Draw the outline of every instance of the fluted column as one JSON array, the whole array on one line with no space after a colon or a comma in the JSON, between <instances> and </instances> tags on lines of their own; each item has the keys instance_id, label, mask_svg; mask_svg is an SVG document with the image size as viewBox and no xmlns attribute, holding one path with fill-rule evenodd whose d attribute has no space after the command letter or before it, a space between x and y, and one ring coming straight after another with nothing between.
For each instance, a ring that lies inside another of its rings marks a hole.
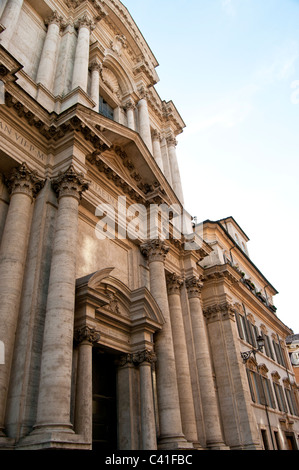
<instances>
[{"instance_id":1,"label":"fluted column","mask_svg":"<svg viewBox=\"0 0 299 470\"><path fill-rule=\"evenodd\" d=\"M78 209L81 193L86 190L88 186L82 175L77 173L72 166L67 171L59 175L52 183L54 189L57 193L59 203L57 215L55 236L52 256L44 331L38 403L37 410L36 428L46 428L56 430L71 430L70 417L71 379L73 348L73 331L75 292L78 213Z\"/></svg>"},{"instance_id":2,"label":"fluted column","mask_svg":"<svg viewBox=\"0 0 299 470\"><path fill-rule=\"evenodd\" d=\"M75 55L72 85L72 90L78 87L82 88L85 92L87 91L88 77L89 56L90 36L90 32L95 26L94 22L85 14L78 21L76 26L79 28Z\"/></svg>"},{"instance_id":3,"label":"fluted column","mask_svg":"<svg viewBox=\"0 0 299 470\"><path fill-rule=\"evenodd\" d=\"M146 90L142 89L140 93L141 98L139 102L138 103L138 115L139 129L139 133L144 142L148 148L151 153L153 150L152 146L151 133L149 115L147 101L147 94Z\"/></svg>"},{"instance_id":4,"label":"fluted column","mask_svg":"<svg viewBox=\"0 0 299 470\"><path fill-rule=\"evenodd\" d=\"M171 137L167 139L168 154L169 156L170 168L172 179L172 186L178 198L183 205L184 203L183 192L182 188L181 179L176 152L176 148L177 142L175 138Z\"/></svg>"},{"instance_id":5,"label":"fluted column","mask_svg":"<svg viewBox=\"0 0 299 470\"><path fill-rule=\"evenodd\" d=\"M127 124L129 128L135 131L136 130L134 113L135 109L135 103L132 101L134 100L130 100L126 103L125 107L127 118Z\"/></svg>"},{"instance_id":6,"label":"fluted column","mask_svg":"<svg viewBox=\"0 0 299 470\"><path fill-rule=\"evenodd\" d=\"M77 379L76 386L75 417L75 427L76 433L82 435L87 442L92 443L92 350L93 344L97 343L101 335L93 329L85 326L75 331L75 341L79 344L78 349Z\"/></svg>"},{"instance_id":7,"label":"fluted column","mask_svg":"<svg viewBox=\"0 0 299 470\"><path fill-rule=\"evenodd\" d=\"M99 107L100 87L100 79L101 65L98 61L94 60L90 65L91 77L91 92L90 90L91 97L95 104L94 110L98 112L99 112Z\"/></svg>"},{"instance_id":8,"label":"fluted column","mask_svg":"<svg viewBox=\"0 0 299 470\"><path fill-rule=\"evenodd\" d=\"M6 29L1 33L0 37L0 41L1 45L7 48L15 30L23 4L23 0L8 0L0 20L1 25Z\"/></svg>"},{"instance_id":9,"label":"fluted column","mask_svg":"<svg viewBox=\"0 0 299 470\"><path fill-rule=\"evenodd\" d=\"M156 161L162 172L163 172L163 163L161 149L160 143L161 137L158 131L156 130L152 132L153 151L153 155Z\"/></svg>"},{"instance_id":10,"label":"fluted column","mask_svg":"<svg viewBox=\"0 0 299 470\"><path fill-rule=\"evenodd\" d=\"M196 276L186 279L186 284L188 295L192 328L194 344L201 399L202 403L203 420L205 428L207 447L215 450L225 448L223 440L220 422L218 405L214 382L206 327L201 305L200 295L202 284Z\"/></svg>"},{"instance_id":11,"label":"fluted column","mask_svg":"<svg viewBox=\"0 0 299 470\"><path fill-rule=\"evenodd\" d=\"M133 355L133 362L139 367L140 379L140 390L141 424L141 430L142 450L153 450L157 449L156 427L152 379L152 365L156 360L156 355L151 351L145 350Z\"/></svg>"},{"instance_id":12,"label":"fluted column","mask_svg":"<svg viewBox=\"0 0 299 470\"><path fill-rule=\"evenodd\" d=\"M159 415L160 433L159 448L179 448L189 445L183 435L181 419L179 396L174 352L168 300L164 265L165 259L169 249L164 241L154 240L141 246L141 250L144 255L148 257L150 276L150 291L158 304L164 316L165 322L161 331L157 334L155 344L155 349L157 356L157 391Z\"/></svg>"},{"instance_id":13,"label":"fluted column","mask_svg":"<svg viewBox=\"0 0 299 470\"><path fill-rule=\"evenodd\" d=\"M0 436L3 432L5 411L9 381L19 309L23 280L32 214L32 204L35 197L43 185L43 181L37 176L36 172L30 170L27 165L23 163L20 167L14 170L8 181L8 185L11 193L10 203L3 232L0 251L0 339L4 342L5 348L5 364L0 366Z\"/></svg>"},{"instance_id":14,"label":"fluted column","mask_svg":"<svg viewBox=\"0 0 299 470\"><path fill-rule=\"evenodd\" d=\"M174 273L167 275L167 283L169 306L175 357L180 403L183 431L186 438L189 442L196 443L198 440L195 413L193 398L189 364L183 318L180 293L183 282L183 280Z\"/></svg>"},{"instance_id":15,"label":"fluted column","mask_svg":"<svg viewBox=\"0 0 299 470\"><path fill-rule=\"evenodd\" d=\"M55 66L57 57L60 35L60 29L63 25L63 19L56 11L44 22L48 27L47 34L45 39L40 61L36 79L36 82L41 84L51 91L53 90L53 85L55 74Z\"/></svg>"}]
</instances>

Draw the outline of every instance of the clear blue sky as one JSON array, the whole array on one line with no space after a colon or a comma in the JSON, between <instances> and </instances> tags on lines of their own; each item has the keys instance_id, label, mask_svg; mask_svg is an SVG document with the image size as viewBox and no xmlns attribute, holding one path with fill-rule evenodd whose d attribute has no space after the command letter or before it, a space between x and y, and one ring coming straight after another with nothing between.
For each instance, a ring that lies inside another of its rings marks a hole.
<instances>
[{"instance_id":1,"label":"clear blue sky","mask_svg":"<svg viewBox=\"0 0 299 470\"><path fill-rule=\"evenodd\" d=\"M298 273L299 255L298 241L299 161L299 0L123 0L159 63L157 70L160 80L156 88L162 99L173 101L186 124L185 132L179 137L177 149L183 184L186 209L200 221L207 219L215 220L232 215L250 238L248 246L252 260L280 293L274 298L278 317L295 332L299 333Z\"/></svg>"}]
</instances>

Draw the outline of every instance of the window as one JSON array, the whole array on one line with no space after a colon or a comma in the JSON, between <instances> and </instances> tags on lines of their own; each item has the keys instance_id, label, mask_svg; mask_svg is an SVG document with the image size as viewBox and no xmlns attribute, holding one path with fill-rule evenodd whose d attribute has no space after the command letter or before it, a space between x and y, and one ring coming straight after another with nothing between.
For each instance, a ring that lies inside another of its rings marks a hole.
<instances>
[{"instance_id":1,"label":"window","mask_svg":"<svg viewBox=\"0 0 299 470\"><path fill-rule=\"evenodd\" d=\"M265 395L265 399L267 406L268 406L275 409L276 407L276 405L274 397L270 380L267 378L262 376L262 382Z\"/></svg>"},{"instance_id":2,"label":"window","mask_svg":"<svg viewBox=\"0 0 299 470\"><path fill-rule=\"evenodd\" d=\"M263 392L263 389L260 375L256 372L252 370L248 369L246 369L249 386L252 400L255 403L261 404L265 404L265 396Z\"/></svg>"},{"instance_id":3,"label":"window","mask_svg":"<svg viewBox=\"0 0 299 470\"><path fill-rule=\"evenodd\" d=\"M286 367L285 359L280 344L273 340L273 345L276 357L277 362L284 367Z\"/></svg>"},{"instance_id":4,"label":"window","mask_svg":"<svg viewBox=\"0 0 299 470\"><path fill-rule=\"evenodd\" d=\"M253 402L258 404L265 405L272 408L276 409L276 404L271 383L271 382L264 374L268 371L266 367L262 365L261 371L262 369L263 375L252 369L248 368L246 369L251 396Z\"/></svg>"},{"instance_id":5,"label":"window","mask_svg":"<svg viewBox=\"0 0 299 470\"><path fill-rule=\"evenodd\" d=\"M99 105L99 113L104 116L108 118L113 120L114 118L114 111L112 107L105 101L103 97L100 96Z\"/></svg>"},{"instance_id":6,"label":"window","mask_svg":"<svg viewBox=\"0 0 299 470\"><path fill-rule=\"evenodd\" d=\"M275 360L274 354L273 351L271 344L271 342L269 338L266 334L262 332L262 335L264 339L265 343L265 352L267 356L274 360Z\"/></svg>"},{"instance_id":7,"label":"window","mask_svg":"<svg viewBox=\"0 0 299 470\"><path fill-rule=\"evenodd\" d=\"M239 336L242 340L243 339L254 347L256 348L257 346L256 338L259 334L258 332L258 328L254 325L252 323L245 315L241 315L237 312L235 312L235 314L237 325Z\"/></svg>"},{"instance_id":8,"label":"window","mask_svg":"<svg viewBox=\"0 0 299 470\"><path fill-rule=\"evenodd\" d=\"M276 382L274 382L273 385L276 398L279 410L287 413L288 411L286 402L282 387L281 385Z\"/></svg>"},{"instance_id":9,"label":"window","mask_svg":"<svg viewBox=\"0 0 299 470\"><path fill-rule=\"evenodd\" d=\"M296 398L293 390L289 388L285 388L285 392L287 400L287 402L290 414L299 416L298 415L298 409L296 401Z\"/></svg>"}]
</instances>

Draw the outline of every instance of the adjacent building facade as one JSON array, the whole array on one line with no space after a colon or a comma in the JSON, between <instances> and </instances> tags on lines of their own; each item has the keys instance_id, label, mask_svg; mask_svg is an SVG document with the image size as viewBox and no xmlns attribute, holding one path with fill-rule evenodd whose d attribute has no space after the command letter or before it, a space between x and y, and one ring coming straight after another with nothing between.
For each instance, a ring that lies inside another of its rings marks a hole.
<instances>
[{"instance_id":1,"label":"adjacent building facade","mask_svg":"<svg viewBox=\"0 0 299 470\"><path fill-rule=\"evenodd\" d=\"M185 208L176 151L176 138L186 127L173 102L163 101L155 90L157 61L125 6L117 0L5 0L0 5L0 241L0 449L114 449L127 450L150 449L297 449L299 429L298 392L293 369L286 352L285 339L294 333L277 317L273 301L276 291L250 259L247 247L248 238L232 217L195 226ZM257 336L262 336L266 346L257 351Z\"/></svg>"}]
</instances>

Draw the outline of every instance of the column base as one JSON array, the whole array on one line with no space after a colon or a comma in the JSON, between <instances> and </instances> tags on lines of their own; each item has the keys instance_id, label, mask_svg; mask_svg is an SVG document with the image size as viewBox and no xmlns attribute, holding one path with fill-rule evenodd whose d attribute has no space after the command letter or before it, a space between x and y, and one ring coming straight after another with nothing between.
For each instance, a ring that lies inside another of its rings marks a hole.
<instances>
[{"instance_id":1,"label":"column base","mask_svg":"<svg viewBox=\"0 0 299 470\"><path fill-rule=\"evenodd\" d=\"M179 450L190 449L194 449L194 447L193 443L187 441L184 437L185 436L167 436L159 438L158 443L158 450Z\"/></svg>"},{"instance_id":2,"label":"column base","mask_svg":"<svg viewBox=\"0 0 299 470\"><path fill-rule=\"evenodd\" d=\"M225 450L230 450L230 447L225 444L223 443L225 442L207 442L207 449L210 450L218 450L216 451Z\"/></svg>"},{"instance_id":3,"label":"column base","mask_svg":"<svg viewBox=\"0 0 299 470\"><path fill-rule=\"evenodd\" d=\"M43 432L34 432L30 435L25 437L20 440L16 446L16 450L45 450L49 449L53 450L57 449L72 450L91 450L92 444L84 439L84 436L73 433L49 431L48 432L44 430Z\"/></svg>"},{"instance_id":4,"label":"column base","mask_svg":"<svg viewBox=\"0 0 299 470\"><path fill-rule=\"evenodd\" d=\"M0 436L0 450L13 450L15 447L15 439L6 437L4 436Z\"/></svg>"}]
</instances>

